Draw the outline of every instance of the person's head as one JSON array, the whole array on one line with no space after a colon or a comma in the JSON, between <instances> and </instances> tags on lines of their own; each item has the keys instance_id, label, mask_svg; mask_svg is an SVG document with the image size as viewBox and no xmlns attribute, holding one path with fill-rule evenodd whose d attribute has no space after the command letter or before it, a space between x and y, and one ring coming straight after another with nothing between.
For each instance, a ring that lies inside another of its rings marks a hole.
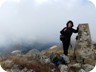
<instances>
[{"instance_id":1,"label":"person's head","mask_svg":"<svg viewBox=\"0 0 96 72\"><path fill-rule=\"evenodd\" d=\"M72 28L74 26L72 21L70 20L69 20L66 25L68 28Z\"/></svg>"}]
</instances>

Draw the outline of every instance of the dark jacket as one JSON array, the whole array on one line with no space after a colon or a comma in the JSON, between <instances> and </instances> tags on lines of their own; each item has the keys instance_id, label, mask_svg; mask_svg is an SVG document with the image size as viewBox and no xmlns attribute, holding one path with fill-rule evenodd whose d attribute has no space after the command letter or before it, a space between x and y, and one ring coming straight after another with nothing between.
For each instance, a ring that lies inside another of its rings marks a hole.
<instances>
[{"instance_id":1,"label":"dark jacket","mask_svg":"<svg viewBox=\"0 0 96 72\"><path fill-rule=\"evenodd\" d=\"M72 33L77 33L78 32L78 27L77 27L77 30L74 29L72 28L67 28L67 27L63 28L60 32L63 37L63 40L70 40ZM65 29L66 29L66 30ZM64 31L65 30L65 31Z\"/></svg>"}]
</instances>

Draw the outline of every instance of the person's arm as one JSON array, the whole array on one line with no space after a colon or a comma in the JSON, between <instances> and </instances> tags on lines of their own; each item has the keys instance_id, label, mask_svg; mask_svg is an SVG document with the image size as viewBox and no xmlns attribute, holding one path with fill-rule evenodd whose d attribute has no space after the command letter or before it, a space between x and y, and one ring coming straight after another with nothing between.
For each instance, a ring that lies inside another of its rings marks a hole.
<instances>
[{"instance_id":1,"label":"person's arm","mask_svg":"<svg viewBox=\"0 0 96 72\"><path fill-rule=\"evenodd\" d=\"M65 28L63 28L60 32L63 36L64 32L67 30L66 26Z\"/></svg>"},{"instance_id":2,"label":"person's arm","mask_svg":"<svg viewBox=\"0 0 96 72\"><path fill-rule=\"evenodd\" d=\"M77 27L76 31L74 28L73 31L74 33L78 33L79 27Z\"/></svg>"}]
</instances>

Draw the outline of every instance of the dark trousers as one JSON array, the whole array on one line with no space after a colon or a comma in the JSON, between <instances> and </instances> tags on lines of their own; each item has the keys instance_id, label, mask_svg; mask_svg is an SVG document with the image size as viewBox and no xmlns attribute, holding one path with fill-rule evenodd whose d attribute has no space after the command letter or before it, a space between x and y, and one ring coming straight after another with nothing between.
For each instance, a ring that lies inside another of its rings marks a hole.
<instances>
[{"instance_id":1,"label":"dark trousers","mask_svg":"<svg viewBox=\"0 0 96 72\"><path fill-rule=\"evenodd\" d=\"M66 39L62 41L63 45L63 50L65 55L67 56L68 54L68 50L70 42L70 40L68 39Z\"/></svg>"}]
</instances>

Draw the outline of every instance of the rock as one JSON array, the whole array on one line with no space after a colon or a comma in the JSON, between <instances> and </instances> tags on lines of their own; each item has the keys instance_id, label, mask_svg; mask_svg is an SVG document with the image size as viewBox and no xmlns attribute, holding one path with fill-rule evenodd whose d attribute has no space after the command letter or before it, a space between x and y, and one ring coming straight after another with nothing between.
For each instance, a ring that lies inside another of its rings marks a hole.
<instances>
[{"instance_id":1,"label":"rock","mask_svg":"<svg viewBox=\"0 0 96 72\"><path fill-rule=\"evenodd\" d=\"M26 72L37 72L31 69Z\"/></svg>"},{"instance_id":2,"label":"rock","mask_svg":"<svg viewBox=\"0 0 96 72\"><path fill-rule=\"evenodd\" d=\"M21 72L20 69L12 69L8 72Z\"/></svg>"},{"instance_id":3,"label":"rock","mask_svg":"<svg viewBox=\"0 0 96 72\"><path fill-rule=\"evenodd\" d=\"M68 66L66 65L59 65L59 67L58 67L60 71L61 72L68 72Z\"/></svg>"},{"instance_id":4,"label":"rock","mask_svg":"<svg viewBox=\"0 0 96 72\"><path fill-rule=\"evenodd\" d=\"M57 47L59 46L55 45L49 48L50 50L55 48L59 48Z\"/></svg>"},{"instance_id":5,"label":"rock","mask_svg":"<svg viewBox=\"0 0 96 72\"><path fill-rule=\"evenodd\" d=\"M51 72L55 72L55 69L52 69Z\"/></svg>"},{"instance_id":6,"label":"rock","mask_svg":"<svg viewBox=\"0 0 96 72\"><path fill-rule=\"evenodd\" d=\"M81 64L80 63L77 63L72 65L74 67L81 68Z\"/></svg>"},{"instance_id":7,"label":"rock","mask_svg":"<svg viewBox=\"0 0 96 72\"><path fill-rule=\"evenodd\" d=\"M31 55L32 57L32 58L40 60L39 59L41 58L41 54L39 50L35 49L33 49L29 51L26 55Z\"/></svg>"},{"instance_id":8,"label":"rock","mask_svg":"<svg viewBox=\"0 0 96 72\"><path fill-rule=\"evenodd\" d=\"M12 68L11 69L7 69L7 72L20 72L20 70L18 66L20 66L15 64L14 64Z\"/></svg>"},{"instance_id":9,"label":"rock","mask_svg":"<svg viewBox=\"0 0 96 72\"><path fill-rule=\"evenodd\" d=\"M69 64L70 62L69 57L63 54L60 56L63 57L63 58L65 62L65 63Z\"/></svg>"},{"instance_id":10,"label":"rock","mask_svg":"<svg viewBox=\"0 0 96 72\"><path fill-rule=\"evenodd\" d=\"M44 63L50 63L50 61L51 63L50 58L46 58L48 59L44 59Z\"/></svg>"},{"instance_id":11,"label":"rock","mask_svg":"<svg viewBox=\"0 0 96 72\"><path fill-rule=\"evenodd\" d=\"M26 67L22 69L17 68L13 68L9 70L6 71L8 72L37 72L32 69L27 69Z\"/></svg>"},{"instance_id":12,"label":"rock","mask_svg":"<svg viewBox=\"0 0 96 72\"><path fill-rule=\"evenodd\" d=\"M80 69L79 72L87 72L83 69Z\"/></svg>"},{"instance_id":13,"label":"rock","mask_svg":"<svg viewBox=\"0 0 96 72\"><path fill-rule=\"evenodd\" d=\"M55 45L49 48L49 49L45 51L41 51L42 54L48 56L53 53L58 53L59 54L63 53L63 46L61 45Z\"/></svg>"},{"instance_id":14,"label":"rock","mask_svg":"<svg viewBox=\"0 0 96 72\"><path fill-rule=\"evenodd\" d=\"M19 55L23 53L19 50L15 50L10 53L13 55Z\"/></svg>"},{"instance_id":15,"label":"rock","mask_svg":"<svg viewBox=\"0 0 96 72\"><path fill-rule=\"evenodd\" d=\"M85 64L85 66L84 64L82 68L87 72L91 71L94 67L94 66L87 64Z\"/></svg>"},{"instance_id":16,"label":"rock","mask_svg":"<svg viewBox=\"0 0 96 72\"><path fill-rule=\"evenodd\" d=\"M46 63L50 63L51 61L49 60L51 59L46 56L42 55L40 59L40 62Z\"/></svg>"},{"instance_id":17,"label":"rock","mask_svg":"<svg viewBox=\"0 0 96 72\"><path fill-rule=\"evenodd\" d=\"M28 70L26 67L25 68L20 71L22 72L27 72Z\"/></svg>"},{"instance_id":18,"label":"rock","mask_svg":"<svg viewBox=\"0 0 96 72\"><path fill-rule=\"evenodd\" d=\"M26 54L40 54L40 51L36 49L33 49L31 50Z\"/></svg>"},{"instance_id":19,"label":"rock","mask_svg":"<svg viewBox=\"0 0 96 72\"><path fill-rule=\"evenodd\" d=\"M55 68L55 64L54 63L50 63L50 68L53 69Z\"/></svg>"},{"instance_id":20,"label":"rock","mask_svg":"<svg viewBox=\"0 0 96 72\"><path fill-rule=\"evenodd\" d=\"M36 49L33 49L31 50L26 54L30 53L28 54L35 54L40 53L40 51Z\"/></svg>"},{"instance_id":21,"label":"rock","mask_svg":"<svg viewBox=\"0 0 96 72\"><path fill-rule=\"evenodd\" d=\"M14 64L14 66L10 69L18 69L18 67L19 65Z\"/></svg>"},{"instance_id":22,"label":"rock","mask_svg":"<svg viewBox=\"0 0 96 72\"><path fill-rule=\"evenodd\" d=\"M9 69L13 67L14 63L12 60L7 60L1 63L2 68L7 69Z\"/></svg>"},{"instance_id":23,"label":"rock","mask_svg":"<svg viewBox=\"0 0 96 72\"><path fill-rule=\"evenodd\" d=\"M79 63L75 63L77 64L69 64L68 66L69 68L69 72L78 72L81 68L81 64Z\"/></svg>"}]
</instances>

